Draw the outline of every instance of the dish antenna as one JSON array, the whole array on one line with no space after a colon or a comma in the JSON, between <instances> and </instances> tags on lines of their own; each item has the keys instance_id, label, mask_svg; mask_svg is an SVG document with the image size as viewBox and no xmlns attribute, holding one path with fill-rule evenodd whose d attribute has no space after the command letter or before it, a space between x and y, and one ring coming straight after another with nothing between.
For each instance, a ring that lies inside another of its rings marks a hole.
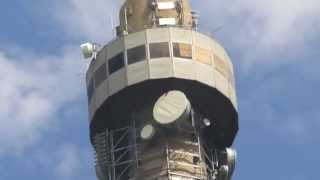
<instances>
[{"instance_id":1,"label":"dish antenna","mask_svg":"<svg viewBox=\"0 0 320 180\"><path fill-rule=\"evenodd\" d=\"M102 46L96 43L86 42L88 43L81 44L80 47L84 58L88 59L92 57L94 57L95 60L99 47L100 47Z\"/></svg>"},{"instance_id":2,"label":"dish antenna","mask_svg":"<svg viewBox=\"0 0 320 180\"><path fill-rule=\"evenodd\" d=\"M145 126L144 126L141 131L140 134L141 138L145 140L149 140L150 139L154 136L155 132L155 130L153 126L149 124Z\"/></svg>"}]
</instances>

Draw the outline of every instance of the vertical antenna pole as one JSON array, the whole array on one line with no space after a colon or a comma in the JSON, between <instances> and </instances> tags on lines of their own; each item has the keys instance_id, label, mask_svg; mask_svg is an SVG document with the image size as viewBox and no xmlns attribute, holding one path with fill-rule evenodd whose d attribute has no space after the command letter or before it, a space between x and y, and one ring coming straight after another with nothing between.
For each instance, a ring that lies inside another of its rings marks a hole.
<instances>
[{"instance_id":1,"label":"vertical antenna pole","mask_svg":"<svg viewBox=\"0 0 320 180\"><path fill-rule=\"evenodd\" d=\"M112 35L115 35L114 20L113 19L113 10L111 10L111 15L109 15L111 27L112 29Z\"/></svg>"},{"instance_id":2,"label":"vertical antenna pole","mask_svg":"<svg viewBox=\"0 0 320 180\"><path fill-rule=\"evenodd\" d=\"M111 148L110 146L111 158L112 163L111 161L112 173L112 180L116 180L116 171L115 167L116 169L115 164L116 166L115 162L115 159L114 152L115 154L114 150L115 152L114 142L113 135L113 131L110 131L110 142Z\"/></svg>"},{"instance_id":3,"label":"vertical antenna pole","mask_svg":"<svg viewBox=\"0 0 320 180\"><path fill-rule=\"evenodd\" d=\"M168 178L171 179L170 170L170 162L169 153L169 149L168 140L166 143L166 149L167 163L167 170Z\"/></svg>"},{"instance_id":4,"label":"vertical antenna pole","mask_svg":"<svg viewBox=\"0 0 320 180\"><path fill-rule=\"evenodd\" d=\"M125 18L124 16L125 22L125 30L127 34L128 31L128 25L127 12L128 8L126 6L124 9L124 14Z\"/></svg>"}]
</instances>

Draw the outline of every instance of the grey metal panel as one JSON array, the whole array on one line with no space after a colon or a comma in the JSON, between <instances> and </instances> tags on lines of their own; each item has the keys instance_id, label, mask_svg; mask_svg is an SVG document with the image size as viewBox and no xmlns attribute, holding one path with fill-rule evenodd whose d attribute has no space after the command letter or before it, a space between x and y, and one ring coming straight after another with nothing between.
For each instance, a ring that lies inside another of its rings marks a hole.
<instances>
[{"instance_id":1,"label":"grey metal panel","mask_svg":"<svg viewBox=\"0 0 320 180\"><path fill-rule=\"evenodd\" d=\"M178 58L173 58L174 66L174 76L178 78L187 79L196 80L196 69L194 67L196 63L194 60Z\"/></svg>"},{"instance_id":2,"label":"grey metal panel","mask_svg":"<svg viewBox=\"0 0 320 180\"><path fill-rule=\"evenodd\" d=\"M229 97L229 88L228 84L229 84L228 80L219 72L215 70L213 71L215 72L214 75L216 84L215 84L217 89L227 97Z\"/></svg>"},{"instance_id":3,"label":"grey metal panel","mask_svg":"<svg viewBox=\"0 0 320 180\"><path fill-rule=\"evenodd\" d=\"M94 93L92 97L90 102L89 103L89 114L90 122L94 116L95 110L96 112L95 98L96 98L95 93Z\"/></svg>"},{"instance_id":4,"label":"grey metal panel","mask_svg":"<svg viewBox=\"0 0 320 180\"><path fill-rule=\"evenodd\" d=\"M222 74L220 75L223 75L228 81L232 78L229 77L233 75L232 74L230 70L230 68L228 64L225 60L225 59L222 58L218 56L214 55L214 64L215 70L216 70Z\"/></svg>"},{"instance_id":5,"label":"grey metal panel","mask_svg":"<svg viewBox=\"0 0 320 180\"><path fill-rule=\"evenodd\" d=\"M215 83L213 82L215 82L213 76L214 73L213 72L212 66L207 65L205 64L199 63L195 63L196 65L196 69L197 81L201 82L202 83L206 84L212 87L214 87Z\"/></svg>"},{"instance_id":6,"label":"grey metal panel","mask_svg":"<svg viewBox=\"0 0 320 180\"><path fill-rule=\"evenodd\" d=\"M226 55L224 56L229 66L229 68L233 76L236 75L234 73L234 69L233 64L230 57L229 56L226 52L224 54Z\"/></svg>"},{"instance_id":7,"label":"grey metal panel","mask_svg":"<svg viewBox=\"0 0 320 180\"><path fill-rule=\"evenodd\" d=\"M213 49L213 53L216 57L217 56L227 64L230 65L231 62L227 62L227 60L225 56L225 51L223 47L215 41L211 41L214 43L210 44L213 46L211 48Z\"/></svg>"},{"instance_id":8,"label":"grey metal panel","mask_svg":"<svg viewBox=\"0 0 320 180\"><path fill-rule=\"evenodd\" d=\"M142 32L138 32L125 36L124 41L125 41L125 45L126 49L128 49L144 44L146 44L146 31L140 31Z\"/></svg>"},{"instance_id":9,"label":"grey metal panel","mask_svg":"<svg viewBox=\"0 0 320 180\"><path fill-rule=\"evenodd\" d=\"M97 87L95 91L96 93L96 97L95 101L96 107L100 107L103 103L108 97L108 82L106 79L98 88Z\"/></svg>"},{"instance_id":10,"label":"grey metal panel","mask_svg":"<svg viewBox=\"0 0 320 180\"><path fill-rule=\"evenodd\" d=\"M116 93L127 86L126 70L127 69L123 68L110 75L108 79L109 83L109 88L108 86L109 92L109 96L110 96Z\"/></svg>"},{"instance_id":11,"label":"grey metal panel","mask_svg":"<svg viewBox=\"0 0 320 180\"><path fill-rule=\"evenodd\" d=\"M192 31L193 37L192 35L193 39L193 45L207 49L211 49L211 43L212 39L208 36L197 32L196 31Z\"/></svg>"},{"instance_id":12,"label":"grey metal panel","mask_svg":"<svg viewBox=\"0 0 320 180\"><path fill-rule=\"evenodd\" d=\"M95 61L97 62L95 62L93 67L93 71L96 71L102 64L106 62L107 56L106 58L107 52L107 46L106 46L102 48L97 55L97 59Z\"/></svg>"},{"instance_id":13,"label":"grey metal panel","mask_svg":"<svg viewBox=\"0 0 320 180\"><path fill-rule=\"evenodd\" d=\"M192 44L192 31L178 28L172 28L170 29L171 35L170 35L172 42L177 42L189 44Z\"/></svg>"},{"instance_id":14,"label":"grey metal panel","mask_svg":"<svg viewBox=\"0 0 320 180\"><path fill-rule=\"evenodd\" d=\"M106 63L103 63L102 65L95 70L94 75L94 83L96 88L100 86L103 82L104 81L106 80L107 76L107 70Z\"/></svg>"},{"instance_id":15,"label":"grey metal panel","mask_svg":"<svg viewBox=\"0 0 320 180\"><path fill-rule=\"evenodd\" d=\"M149 79L149 66L147 61L146 60L136 63L132 64L127 67L127 74L128 84L129 86L143 81Z\"/></svg>"},{"instance_id":16,"label":"grey metal panel","mask_svg":"<svg viewBox=\"0 0 320 180\"><path fill-rule=\"evenodd\" d=\"M86 81L87 87L90 81L93 77L92 78L93 74L93 66L89 66L89 67L86 73Z\"/></svg>"},{"instance_id":17,"label":"grey metal panel","mask_svg":"<svg viewBox=\"0 0 320 180\"><path fill-rule=\"evenodd\" d=\"M166 58L162 58L152 59L150 61L150 79L154 79L165 78L173 77L173 63L170 57Z\"/></svg>"},{"instance_id":18,"label":"grey metal panel","mask_svg":"<svg viewBox=\"0 0 320 180\"><path fill-rule=\"evenodd\" d=\"M147 29L147 39L148 43L157 42L169 42L170 40L169 28L158 28L154 29Z\"/></svg>"},{"instance_id":19,"label":"grey metal panel","mask_svg":"<svg viewBox=\"0 0 320 180\"><path fill-rule=\"evenodd\" d=\"M234 86L230 84L229 85L230 99L232 103L236 110L238 110L237 98L236 94L236 90Z\"/></svg>"},{"instance_id":20,"label":"grey metal panel","mask_svg":"<svg viewBox=\"0 0 320 180\"><path fill-rule=\"evenodd\" d=\"M108 43L107 52L107 59L111 58L120 53L121 51L122 53L125 49L124 42L123 38L119 38L113 41L109 44Z\"/></svg>"}]
</instances>

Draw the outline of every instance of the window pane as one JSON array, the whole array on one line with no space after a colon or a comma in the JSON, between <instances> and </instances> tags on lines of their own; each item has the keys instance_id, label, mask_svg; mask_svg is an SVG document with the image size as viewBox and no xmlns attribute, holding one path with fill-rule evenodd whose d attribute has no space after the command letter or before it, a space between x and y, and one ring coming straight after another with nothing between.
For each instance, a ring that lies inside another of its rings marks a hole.
<instances>
[{"instance_id":1,"label":"window pane","mask_svg":"<svg viewBox=\"0 0 320 180\"><path fill-rule=\"evenodd\" d=\"M169 49L169 43L167 42L164 42L160 43L154 43L150 44L150 57L153 58L168 57L170 56Z\"/></svg>"},{"instance_id":2,"label":"window pane","mask_svg":"<svg viewBox=\"0 0 320 180\"><path fill-rule=\"evenodd\" d=\"M95 87L97 88L106 78L106 63L103 64L96 70L94 74L95 82Z\"/></svg>"},{"instance_id":3,"label":"window pane","mask_svg":"<svg viewBox=\"0 0 320 180\"><path fill-rule=\"evenodd\" d=\"M173 54L175 57L179 57L183 58L192 59L192 49L191 45L182 43L173 43Z\"/></svg>"},{"instance_id":4,"label":"window pane","mask_svg":"<svg viewBox=\"0 0 320 180\"><path fill-rule=\"evenodd\" d=\"M228 72L229 72L228 68L226 64L220 57L216 56L214 56L215 67L217 71L221 73L222 75L228 79L229 79L229 75Z\"/></svg>"},{"instance_id":5,"label":"window pane","mask_svg":"<svg viewBox=\"0 0 320 180\"><path fill-rule=\"evenodd\" d=\"M121 53L119 54L114 57L110 59L109 59L108 63L109 67L109 74L111 74L120 69L123 67L124 67L124 57L123 53Z\"/></svg>"},{"instance_id":6,"label":"window pane","mask_svg":"<svg viewBox=\"0 0 320 180\"><path fill-rule=\"evenodd\" d=\"M89 84L87 86L87 90L88 102L90 103L94 90L93 80L92 78L89 82Z\"/></svg>"},{"instance_id":7,"label":"window pane","mask_svg":"<svg viewBox=\"0 0 320 180\"><path fill-rule=\"evenodd\" d=\"M196 46L195 58L197 61L207 64L211 65L212 64L211 61L211 51L203 48L197 47Z\"/></svg>"},{"instance_id":8,"label":"window pane","mask_svg":"<svg viewBox=\"0 0 320 180\"><path fill-rule=\"evenodd\" d=\"M128 64L132 64L146 59L146 54L145 45L143 45L141 46L135 47L128 50L127 49Z\"/></svg>"}]
</instances>

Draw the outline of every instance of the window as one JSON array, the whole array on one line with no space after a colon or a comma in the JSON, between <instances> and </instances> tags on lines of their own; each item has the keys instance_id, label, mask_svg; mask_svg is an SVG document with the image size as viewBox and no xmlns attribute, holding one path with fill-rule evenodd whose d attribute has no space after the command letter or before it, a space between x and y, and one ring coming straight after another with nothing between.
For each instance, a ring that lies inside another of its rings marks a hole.
<instances>
[{"instance_id":1,"label":"window","mask_svg":"<svg viewBox=\"0 0 320 180\"><path fill-rule=\"evenodd\" d=\"M160 10L166 10L175 9L176 7L176 3L174 2L158 2L157 4L157 8Z\"/></svg>"},{"instance_id":2,"label":"window","mask_svg":"<svg viewBox=\"0 0 320 180\"><path fill-rule=\"evenodd\" d=\"M145 45L140 45L142 46L135 47L127 50L127 52L128 64L132 64L146 59L146 54Z\"/></svg>"},{"instance_id":3,"label":"window","mask_svg":"<svg viewBox=\"0 0 320 180\"><path fill-rule=\"evenodd\" d=\"M161 26L176 25L177 23L176 24L176 19L174 18L159 18L158 20L158 24Z\"/></svg>"},{"instance_id":4,"label":"window","mask_svg":"<svg viewBox=\"0 0 320 180\"><path fill-rule=\"evenodd\" d=\"M212 64L211 59L211 51L203 48L197 47L196 46L195 58L197 61L210 65Z\"/></svg>"},{"instance_id":5,"label":"window","mask_svg":"<svg viewBox=\"0 0 320 180\"><path fill-rule=\"evenodd\" d=\"M95 84L96 89L106 78L106 63L102 64L95 72L94 74Z\"/></svg>"},{"instance_id":6,"label":"window","mask_svg":"<svg viewBox=\"0 0 320 180\"><path fill-rule=\"evenodd\" d=\"M214 56L215 67L217 71L221 73L222 75L228 79L229 77L228 72L229 72L227 67L225 63L220 57L216 56Z\"/></svg>"},{"instance_id":7,"label":"window","mask_svg":"<svg viewBox=\"0 0 320 180\"><path fill-rule=\"evenodd\" d=\"M191 45L182 43L173 43L173 53L174 57L179 57L183 58L192 59L192 49Z\"/></svg>"},{"instance_id":8,"label":"window","mask_svg":"<svg viewBox=\"0 0 320 180\"><path fill-rule=\"evenodd\" d=\"M159 43L154 43L150 44L149 49L150 47L150 57L153 58L169 57L170 56L169 49L169 43L167 42L163 42Z\"/></svg>"},{"instance_id":9,"label":"window","mask_svg":"<svg viewBox=\"0 0 320 180\"><path fill-rule=\"evenodd\" d=\"M88 101L90 104L91 99L93 95L94 89L93 79L92 78L89 82L89 84L87 84L87 91Z\"/></svg>"},{"instance_id":10,"label":"window","mask_svg":"<svg viewBox=\"0 0 320 180\"><path fill-rule=\"evenodd\" d=\"M115 72L123 67L124 67L124 56L122 51L121 53L120 53L112 58L111 59L110 58L108 62L109 68L109 74L111 74Z\"/></svg>"}]
</instances>

